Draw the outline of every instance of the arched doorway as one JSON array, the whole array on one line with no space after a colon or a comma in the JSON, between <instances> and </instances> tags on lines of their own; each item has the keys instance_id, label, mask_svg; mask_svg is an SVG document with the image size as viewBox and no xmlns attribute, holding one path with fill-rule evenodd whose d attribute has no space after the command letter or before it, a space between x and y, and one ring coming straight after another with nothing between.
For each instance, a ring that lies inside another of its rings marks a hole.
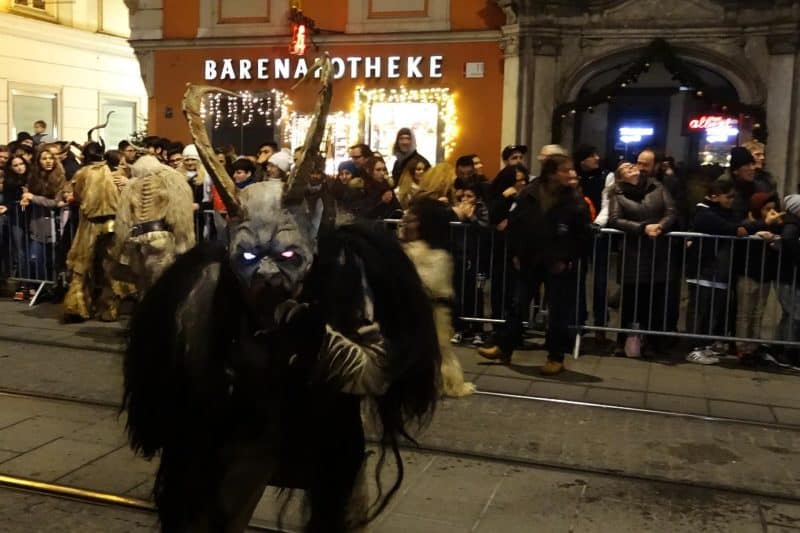
<instances>
[{"instance_id":1,"label":"arched doorway","mask_svg":"<svg viewBox=\"0 0 800 533\"><path fill-rule=\"evenodd\" d=\"M766 122L761 104L763 90L747 72L714 53L687 48L673 48L663 40L656 40L648 47L621 51L589 63L566 79L563 104L556 107L553 119L553 140L571 147L583 143L596 146L612 168L618 159L630 159L643 148L652 147L690 166L697 164L727 164L727 156L731 147L753 137L766 140Z\"/></svg>"}]
</instances>

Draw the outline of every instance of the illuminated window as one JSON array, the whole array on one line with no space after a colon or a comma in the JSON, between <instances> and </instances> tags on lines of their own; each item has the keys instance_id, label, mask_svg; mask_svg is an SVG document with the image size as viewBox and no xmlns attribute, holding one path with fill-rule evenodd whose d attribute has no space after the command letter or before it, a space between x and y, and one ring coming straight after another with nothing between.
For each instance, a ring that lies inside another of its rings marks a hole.
<instances>
[{"instance_id":1,"label":"illuminated window","mask_svg":"<svg viewBox=\"0 0 800 533\"><path fill-rule=\"evenodd\" d=\"M32 134L35 121L43 120L47 125L47 134L56 140L59 135L58 110L58 94L57 90L41 89L33 87L15 87L10 89L11 103L11 135L14 139L19 132L26 131Z\"/></svg>"},{"instance_id":2,"label":"illuminated window","mask_svg":"<svg viewBox=\"0 0 800 533\"><path fill-rule=\"evenodd\" d=\"M458 131L455 98L448 88L412 89L366 89L359 87L356 93L354 113L362 127L364 142L372 148L381 152L386 158L387 165L391 167L394 161L393 146L397 131L404 126L414 130L418 151L433 164L440 162L448 158L453 149Z\"/></svg>"}]
</instances>

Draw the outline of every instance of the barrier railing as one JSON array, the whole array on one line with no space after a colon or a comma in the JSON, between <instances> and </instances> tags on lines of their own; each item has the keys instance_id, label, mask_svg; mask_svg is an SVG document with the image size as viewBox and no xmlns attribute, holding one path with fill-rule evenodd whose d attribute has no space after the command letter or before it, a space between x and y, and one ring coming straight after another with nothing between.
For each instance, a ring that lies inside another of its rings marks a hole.
<instances>
[{"instance_id":1,"label":"barrier railing","mask_svg":"<svg viewBox=\"0 0 800 533\"><path fill-rule=\"evenodd\" d=\"M746 352L761 344L800 347L800 299L797 268L798 256L778 238L769 241L757 236L737 238L676 231L654 239L605 228L596 234L586 260L579 263L577 294L587 295L575 301L576 349L582 332L603 331L620 335L641 335L653 339L668 337L737 343L737 349ZM469 223L452 222L450 226L450 246L455 268L454 285L456 296L454 315L463 329L483 323L498 324L505 322L514 274L509 248L503 232ZM31 205L24 209L17 205L3 216L4 267L10 279L36 285L30 304L34 305L45 285L64 282L66 257L77 223L77 211L70 207L54 209ZM215 211L199 211L196 215L197 240L226 240L225 218ZM528 321L533 324L537 312L543 310L548 297L537 284ZM396 232L403 223L395 219L382 222Z\"/></svg>"},{"instance_id":2,"label":"barrier railing","mask_svg":"<svg viewBox=\"0 0 800 533\"><path fill-rule=\"evenodd\" d=\"M71 244L78 213L69 206L58 208L52 208L31 204L25 207L16 204L10 207L2 217L3 269L8 278L14 281L37 286L28 290L33 292L26 295L30 299L29 306L35 305L45 286L63 283L66 257Z\"/></svg>"},{"instance_id":3,"label":"barrier railing","mask_svg":"<svg viewBox=\"0 0 800 533\"><path fill-rule=\"evenodd\" d=\"M623 338L628 335L641 335L657 344L659 338L668 337L735 343L738 353L751 354L762 344L800 347L800 297L797 293L797 257L776 235L733 237L684 232L672 232L654 239L643 235L632 235L613 229L604 229L595 236L585 275L593 290L588 291L593 310L593 324L584 324L577 320L576 357L580 332L601 331L616 333ZM576 318L580 314L576 302Z\"/></svg>"}]
</instances>

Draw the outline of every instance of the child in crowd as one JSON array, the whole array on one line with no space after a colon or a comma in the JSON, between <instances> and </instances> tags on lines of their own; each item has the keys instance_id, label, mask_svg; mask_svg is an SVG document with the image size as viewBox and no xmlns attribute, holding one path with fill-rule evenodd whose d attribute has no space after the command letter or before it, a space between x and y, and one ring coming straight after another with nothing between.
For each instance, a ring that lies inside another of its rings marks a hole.
<instances>
[{"instance_id":1,"label":"child in crowd","mask_svg":"<svg viewBox=\"0 0 800 533\"><path fill-rule=\"evenodd\" d=\"M703 237L689 242L689 255L687 261L687 274L692 269L697 269L687 282L690 286L687 320L687 331L696 334L727 336L731 334L733 323L731 311L732 295L730 289L732 280L733 240L710 237ZM712 182L705 200L697 204L692 225L693 231L714 236L744 237L749 233L746 223L736 220L731 208L735 197L732 181L721 178ZM718 356L727 352L727 346L717 341L711 346L695 348L687 357L687 361L699 364L714 364L719 362Z\"/></svg>"}]
</instances>

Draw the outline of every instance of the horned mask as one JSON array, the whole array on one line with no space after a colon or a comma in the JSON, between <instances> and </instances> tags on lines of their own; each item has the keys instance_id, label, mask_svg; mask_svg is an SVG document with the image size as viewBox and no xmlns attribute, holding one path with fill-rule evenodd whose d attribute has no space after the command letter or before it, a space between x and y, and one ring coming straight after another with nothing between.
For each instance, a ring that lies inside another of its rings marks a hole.
<instances>
[{"instance_id":1,"label":"horned mask","mask_svg":"<svg viewBox=\"0 0 800 533\"><path fill-rule=\"evenodd\" d=\"M274 181L259 182L239 190L223 164L217 160L200 113L201 100L207 94L218 92L238 97L235 93L214 87L189 84L184 96L183 109L201 160L208 172L226 208L229 219L229 259L253 308L266 328L272 327L274 312L278 305L299 295L303 281L311 267L316 250L316 230L313 226L304 198L324 131L332 95L332 70L330 60L326 55L316 61L305 79L319 71L321 85L317 102L300 157L285 183Z\"/></svg>"}]
</instances>

